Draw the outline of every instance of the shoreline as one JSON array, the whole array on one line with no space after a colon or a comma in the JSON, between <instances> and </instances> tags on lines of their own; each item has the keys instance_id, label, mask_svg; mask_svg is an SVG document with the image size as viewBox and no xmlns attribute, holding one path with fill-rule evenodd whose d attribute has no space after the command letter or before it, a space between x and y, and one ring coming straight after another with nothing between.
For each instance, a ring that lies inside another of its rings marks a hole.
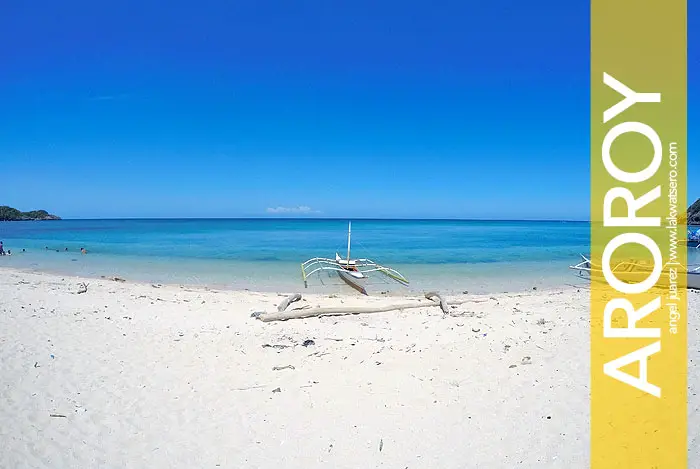
<instances>
[{"instance_id":1,"label":"shoreline","mask_svg":"<svg viewBox=\"0 0 700 469\"><path fill-rule=\"evenodd\" d=\"M383 298L423 298L423 293L428 290L407 290L401 293L393 292L382 292L365 295L360 294L343 284L338 284L340 291L334 290L323 291L314 287L306 288L301 284L295 289L277 288L271 287L267 289L238 288L215 284L191 284L180 282L160 282L131 279L114 275L88 276L47 270L0 266L0 274L21 275L35 276L41 278L59 278L63 281L67 282L71 281L75 283L106 282L144 287L151 287L177 289L185 289L204 292L236 293L241 294L250 293L262 295L290 295L298 292L304 296L323 297L338 297L364 299ZM559 293L571 290L588 290L588 284L575 285L571 284L564 284L560 285L553 285L543 288L536 287L525 290L513 290L494 292L478 292L442 290L437 289L438 293L446 295L451 298L474 297L490 297L494 295L513 296L522 296L531 293L539 294Z\"/></svg>"},{"instance_id":2,"label":"shoreline","mask_svg":"<svg viewBox=\"0 0 700 469\"><path fill-rule=\"evenodd\" d=\"M119 277L133 282L213 288L222 290L272 292L283 290L322 294L327 293L344 294L347 290L345 284L337 280L320 282L315 276L310 279L308 288L304 287L298 265L291 263L266 263L233 262L226 260L190 260L178 263L168 260L154 259L135 264L131 260L77 257L78 263L63 259L44 262L40 259L23 259L19 253L17 262L0 262L0 270L4 269L35 273L96 279L108 277ZM408 287L392 283L372 282L367 289L375 294L385 291L391 296L404 296L419 295L425 291L437 290L445 294L460 294L465 291L483 294L494 294L543 290L570 287L587 288L587 283L574 275L564 261L528 264L493 263L475 264L410 264L394 266L410 279ZM11 260L15 261L14 253Z\"/></svg>"},{"instance_id":3,"label":"shoreline","mask_svg":"<svg viewBox=\"0 0 700 469\"><path fill-rule=\"evenodd\" d=\"M240 467L277 468L434 467L551 468L587 466L589 459L589 291L570 288L513 293L457 295L469 301L443 314L438 307L263 323L250 315L273 311L286 296L279 293L224 290L96 279L0 269L0 359L6 384L0 387L0 436L5 449L0 455L0 467ZM700 463L700 456L691 450L700 443L699 349L689 348L689 468ZM303 299L295 307L367 306L397 302L387 297L303 293ZM689 318L689 345L700 340L700 314ZM700 295L692 294L689 312L700 312ZM80 282L89 283L86 293L80 293Z\"/></svg>"}]
</instances>

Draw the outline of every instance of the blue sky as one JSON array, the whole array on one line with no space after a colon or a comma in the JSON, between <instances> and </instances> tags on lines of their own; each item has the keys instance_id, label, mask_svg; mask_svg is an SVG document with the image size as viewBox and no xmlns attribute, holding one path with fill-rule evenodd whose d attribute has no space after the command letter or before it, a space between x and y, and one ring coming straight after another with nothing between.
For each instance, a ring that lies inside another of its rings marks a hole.
<instances>
[{"instance_id":1,"label":"blue sky","mask_svg":"<svg viewBox=\"0 0 700 469\"><path fill-rule=\"evenodd\" d=\"M588 2L536 1L445 2L367 1L135 1L103 2L66 0L56 2L5 2L0 20L0 118L0 202L25 210L43 208L66 217L221 217L294 215L344 217L588 218L589 187L588 112ZM689 128L692 151L697 110L695 45L689 52ZM690 197L700 196L698 159L690 157ZM689 30L698 29L695 14L689 20Z\"/></svg>"}]
</instances>

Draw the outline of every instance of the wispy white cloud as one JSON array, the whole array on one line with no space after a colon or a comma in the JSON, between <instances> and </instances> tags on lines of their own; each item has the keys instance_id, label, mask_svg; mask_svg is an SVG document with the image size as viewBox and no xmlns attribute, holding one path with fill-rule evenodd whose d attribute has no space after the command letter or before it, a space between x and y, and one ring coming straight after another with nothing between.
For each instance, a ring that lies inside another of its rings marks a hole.
<instances>
[{"instance_id":1,"label":"wispy white cloud","mask_svg":"<svg viewBox=\"0 0 700 469\"><path fill-rule=\"evenodd\" d=\"M270 214L311 214L320 213L320 211L314 210L311 207L307 206L287 207L280 206L276 207L270 207L266 209L266 212Z\"/></svg>"}]
</instances>

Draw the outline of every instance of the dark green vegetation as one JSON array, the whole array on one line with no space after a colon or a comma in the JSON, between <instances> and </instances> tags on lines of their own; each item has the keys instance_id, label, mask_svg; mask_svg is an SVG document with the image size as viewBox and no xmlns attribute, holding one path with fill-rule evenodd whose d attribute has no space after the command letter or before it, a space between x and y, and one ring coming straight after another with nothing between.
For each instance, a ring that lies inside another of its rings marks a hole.
<instances>
[{"instance_id":1,"label":"dark green vegetation","mask_svg":"<svg viewBox=\"0 0 700 469\"><path fill-rule=\"evenodd\" d=\"M14 221L37 220L60 220L60 217L50 214L44 210L37 210L26 212L22 212L14 208L7 206L0 206L0 221Z\"/></svg>"},{"instance_id":2,"label":"dark green vegetation","mask_svg":"<svg viewBox=\"0 0 700 469\"><path fill-rule=\"evenodd\" d=\"M688 208L687 215L687 225L700 225L700 199L698 199Z\"/></svg>"}]
</instances>

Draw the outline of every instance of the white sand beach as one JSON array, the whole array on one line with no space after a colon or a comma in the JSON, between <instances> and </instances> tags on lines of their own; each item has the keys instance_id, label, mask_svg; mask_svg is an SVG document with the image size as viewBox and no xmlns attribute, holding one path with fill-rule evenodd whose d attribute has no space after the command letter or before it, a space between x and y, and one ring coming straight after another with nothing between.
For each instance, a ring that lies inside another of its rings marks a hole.
<instances>
[{"instance_id":1,"label":"white sand beach","mask_svg":"<svg viewBox=\"0 0 700 469\"><path fill-rule=\"evenodd\" d=\"M445 315L436 307L362 315L303 319L264 323L250 316L257 311L274 311L284 294L222 291L186 287L87 279L0 269L0 432L2 468L138 468L142 467L305 468L585 468L589 458L589 369L588 290L571 288L493 295L462 295L469 300ZM700 467L700 413L699 409L700 295L690 292L689 379L690 467ZM302 304L333 306L390 302L396 299L349 296L305 295ZM89 283L87 292L78 294L80 282Z\"/></svg>"}]
</instances>

